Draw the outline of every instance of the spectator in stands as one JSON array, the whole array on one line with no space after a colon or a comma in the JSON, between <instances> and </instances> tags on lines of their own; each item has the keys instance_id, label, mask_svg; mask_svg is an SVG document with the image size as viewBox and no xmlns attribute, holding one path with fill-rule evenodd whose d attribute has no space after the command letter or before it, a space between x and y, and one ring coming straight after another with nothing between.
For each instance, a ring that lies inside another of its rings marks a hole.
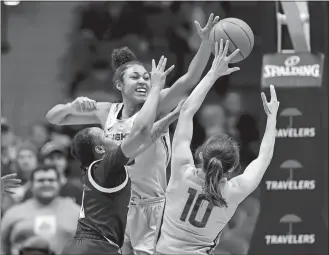
<instances>
[{"instance_id":1,"label":"spectator in stands","mask_svg":"<svg viewBox=\"0 0 329 255\"><path fill-rule=\"evenodd\" d=\"M41 161L46 165L55 166L58 172L59 176L60 188L59 195L62 197L68 197L72 199L77 204L81 205L82 197L82 188L78 187L76 184L72 183L69 177L69 172L67 154L67 150L61 145L52 141L47 143L41 148L40 155ZM30 189L25 195L24 200L28 199L32 197L32 193Z\"/></svg>"},{"instance_id":2,"label":"spectator in stands","mask_svg":"<svg viewBox=\"0 0 329 255\"><path fill-rule=\"evenodd\" d=\"M41 123L36 123L30 128L28 138L37 148L39 150L44 144L50 140L50 133L49 129L45 124L40 122Z\"/></svg>"},{"instance_id":3,"label":"spectator in stands","mask_svg":"<svg viewBox=\"0 0 329 255\"><path fill-rule=\"evenodd\" d=\"M1 247L4 254L18 255L20 250L26 241L33 236L38 236L42 237L49 242L52 250L59 254L68 240L75 234L80 207L70 199L59 197L60 184L59 173L55 167L43 165L37 168L32 172L31 177L32 198L20 204L15 205L6 212L1 223Z\"/></svg>"},{"instance_id":4,"label":"spectator in stands","mask_svg":"<svg viewBox=\"0 0 329 255\"><path fill-rule=\"evenodd\" d=\"M19 140L15 135L11 129L8 120L5 118L1 117L1 174L2 176L8 174L13 173L14 169L14 163L16 158L17 152L17 145L18 147L20 141Z\"/></svg>"},{"instance_id":5,"label":"spectator in stands","mask_svg":"<svg viewBox=\"0 0 329 255\"><path fill-rule=\"evenodd\" d=\"M238 133L237 126L238 120L242 112L242 105L241 96L239 93L231 91L226 94L223 101L223 105L227 114L227 119L228 133L236 139L238 139Z\"/></svg>"},{"instance_id":6,"label":"spectator in stands","mask_svg":"<svg viewBox=\"0 0 329 255\"><path fill-rule=\"evenodd\" d=\"M22 181L22 185L20 187L16 188L12 191L14 191L13 197L16 202L21 202L23 199L26 193L29 189L30 188L30 184L29 182L32 171L36 168L38 164L37 149L31 142L25 141L18 147L17 152L16 165L16 169L15 171L17 172L18 176Z\"/></svg>"},{"instance_id":7,"label":"spectator in stands","mask_svg":"<svg viewBox=\"0 0 329 255\"><path fill-rule=\"evenodd\" d=\"M206 137L204 138L207 139L216 134L222 133L227 133L225 112L223 108L220 104L216 102L211 102L213 103L205 103L200 110L197 116L198 117L198 121L200 124L204 129Z\"/></svg>"}]
</instances>

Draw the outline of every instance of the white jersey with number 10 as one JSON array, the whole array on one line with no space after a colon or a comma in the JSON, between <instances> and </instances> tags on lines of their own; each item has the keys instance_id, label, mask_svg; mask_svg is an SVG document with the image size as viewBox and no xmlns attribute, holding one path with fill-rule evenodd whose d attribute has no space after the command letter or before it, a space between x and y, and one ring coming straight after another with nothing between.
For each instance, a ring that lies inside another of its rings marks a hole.
<instances>
[{"instance_id":1,"label":"white jersey with number 10","mask_svg":"<svg viewBox=\"0 0 329 255\"><path fill-rule=\"evenodd\" d=\"M158 238L156 246L156 252L162 254L211 254L218 243L222 231L235 212L237 205L227 207L218 207L214 205L206 199L203 191L204 179L204 175L201 169L196 169L195 166L188 165L181 169L172 169L172 171L184 171L184 175L181 182L173 184L170 181L166 193L166 202L161 224L159 228ZM220 184L223 194L227 188L227 181Z\"/></svg>"}]
</instances>

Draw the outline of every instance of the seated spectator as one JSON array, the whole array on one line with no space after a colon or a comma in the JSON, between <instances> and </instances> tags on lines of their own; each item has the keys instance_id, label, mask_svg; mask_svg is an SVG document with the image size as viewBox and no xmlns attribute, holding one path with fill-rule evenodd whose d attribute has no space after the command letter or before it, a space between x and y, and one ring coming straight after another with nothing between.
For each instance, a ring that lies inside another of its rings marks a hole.
<instances>
[{"instance_id":1,"label":"seated spectator","mask_svg":"<svg viewBox=\"0 0 329 255\"><path fill-rule=\"evenodd\" d=\"M1 176L13 173L14 165L15 160L17 155L17 146L18 146L20 142L11 129L9 123L7 119L3 117L1 117L1 168Z\"/></svg>"},{"instance_id":2,"label":"seated spectator","mask_svg":"<svg viewBox=\"0 0 329 255\"><path fill-rule=\"evenodd\" d=\"M220 104L216 103L207 103L201 108L197 115L198 121L203 128L205 132L206 135L205 140L213 135L221 133L227 133L226 124L226 119L225 112L223 108Z\"/></svg>"},{"instance_id":3,"label":"seated spectator","mask_svg":"<svg viewBox=\"0 0 329 255\"><path fill-rule=\"evenodd\" d=\"M33 125L32 126L29 131L29 136L28 136L30 140L38 149L39 150L44 144L50 140L50 132L48 128L45 124L41 123L37 123Z\"/></svg>"},{"instance_id":4,"label":"seated spectator","mask_svg":"<svg viewBox=\"0 0 329 255\"><path fill-rule=\"evenodd\" d=\"M68 197L72 199L77 204L81 205L82 197L82 187L79 187L71 181L68 177L69 173L68 164L67 154L67 150L59 144L52 141L43 146L40 152L40 156L43 163L47 165L54 165L58 171L60 184L61 186L59 194L62 197ZM32 196L31 190L28 190L25 195L24 200L31 198Z\"/></svg>"},{"instance_id":5,"label":"seated spectator","mask_svg":"<svg viewBox=\"0 0 329 255\"><path fill-rule=\"evenodd\" d=\"M1 223L1 247L4 254L18 255L20 250L28 239L34 236L38 236L43 238L49 242L51 249L59 255L67 241L74 236L76 230L77 222L79 215L79 206L70 199L59 197L60 183L60 176L55 167L43 165L35 169L31 175L31 182L32 198L20 204L15 205L5 213Z\"/></svg>"},{"instance_id":6,"label":"seated spectator","mask_svg":"<svg viewBox=\"0 0 329 255\"><path fill-rule=\"evenodd\" d=\"M14 189L15 194L13 194L13 198L14 198L16 202L18 202L22 201L26 193L29 189L30 188L30 184L29 182L32 171L37 167L38 163L37 153L37 149L32 143L28 142L23 142L18 148L16 162L17 169L16 169L18 176L22 181L22 185L18 188Z\"/></svg>"}]
</instances>

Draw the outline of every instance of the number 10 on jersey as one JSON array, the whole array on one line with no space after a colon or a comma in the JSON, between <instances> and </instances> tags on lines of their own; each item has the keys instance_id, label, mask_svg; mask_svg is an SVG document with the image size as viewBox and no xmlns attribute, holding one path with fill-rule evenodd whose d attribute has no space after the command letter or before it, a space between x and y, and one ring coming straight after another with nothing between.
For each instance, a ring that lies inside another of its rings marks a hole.
<instances>
[{"instance_id":1,"label":"number 10 on jersey","mask_svg":"<svg viewBox=\"0 0 329 255\"><path fill-rule=\"evenodd\" d=\"M206 225L209 219L211 213L214 206L214 204L208 200L206 198L204 194L199 194L197 197L197 190L191 188L188 189L189 196L182 213L180 219L181 221L185 222L189 213L190 213L188 220L191 225L198 228L204 228ZM201 221L197 221L196 218L198 212L203 201L207 201L208 205L204 214Z\"/></svg>"}]
</instances>

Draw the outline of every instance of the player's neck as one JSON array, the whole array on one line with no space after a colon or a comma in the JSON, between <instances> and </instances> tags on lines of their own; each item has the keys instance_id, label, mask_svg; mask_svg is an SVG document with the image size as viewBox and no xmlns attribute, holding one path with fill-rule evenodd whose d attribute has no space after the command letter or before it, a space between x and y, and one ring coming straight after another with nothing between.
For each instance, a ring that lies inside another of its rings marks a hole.
<instances>
[{"instance_id":1,"label":"player's neck","mask_svg":"<svg viewBox=\"0 0 329 255\"><path fill-rule=\"evenodd\" d=\"M131 117L141 109L142 105L143 104L136 104L132 103L127 100L123 99L123 106L124 104L121 114L122 115L118 118L121 119L126 119Z\"/></svg>"}]
</instances>

